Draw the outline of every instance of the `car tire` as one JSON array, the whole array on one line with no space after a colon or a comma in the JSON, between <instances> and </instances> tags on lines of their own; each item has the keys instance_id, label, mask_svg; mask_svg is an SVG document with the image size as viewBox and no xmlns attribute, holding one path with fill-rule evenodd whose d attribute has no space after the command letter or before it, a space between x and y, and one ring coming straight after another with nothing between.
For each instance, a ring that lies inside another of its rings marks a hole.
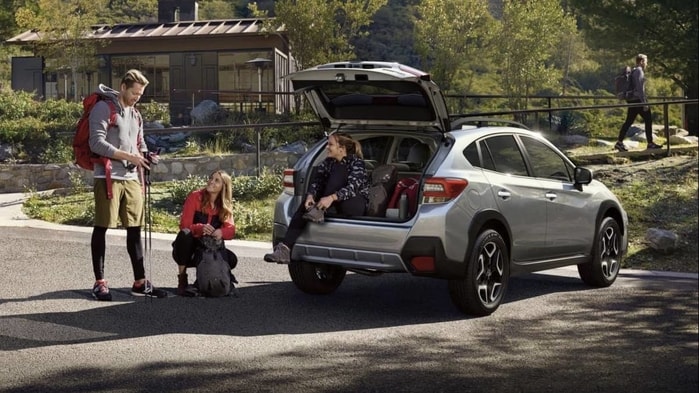
<instances>
[{"instance_id":1,"label":"car tire","mask_svg":"<svg viewBox=\"0 0 699 393\"><path fill-rule=\"evenodd\" d=\"M583 282L592 287L608 287L615 281L618 275L622 260L621 249L622 234L619 225L615 219L611 217L605 217L603 220L597 233L591 261L587 263L579 264L578 269L579 274Z\"/></svg>"},{"instance_id":2,"label":"car tire","mask_svg":"<svg viewBox=\"0 0 699 393\"><path fill-rule=\"evenodd\" d=\"M335 291L342 282L346 274L346 269L337 266L299 261L292 261L288 267L291 278L297 288L306 293L311 294L329 294Z\"/></svg>"},{"instance_id":3,"label":"car tire","mask_svg":"<svg viewBox=\"0 0 699 393\"><path fill-rule=\"evenodd\" d=\"M505 295L508 285L510 266L509 253L505 242L500 234L496 230L488 229L479 234L474 243L473 250L468 258L465 278L449 280L448 286L451 299L460 310L468 315L479 316L487 316L494 312L500 305Z\"/></svg>"}]
</instances>

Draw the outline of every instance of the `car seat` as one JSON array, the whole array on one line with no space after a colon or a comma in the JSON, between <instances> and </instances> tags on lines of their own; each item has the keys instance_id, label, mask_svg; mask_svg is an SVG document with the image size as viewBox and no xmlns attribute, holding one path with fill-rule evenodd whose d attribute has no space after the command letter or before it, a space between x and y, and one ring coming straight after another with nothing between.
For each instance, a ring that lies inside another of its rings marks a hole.
<instances>
[{"instance_id":1,"label":"car seat","mask_svg":"<svg viewBox=\"0 0 699 393\"><path fill-rule=\"evenodd\" d=\"M422 170L428 161L430 157L430 150L428 145L421 142L419 142L411 146L407 155L405 163L407 163L411 170Z\"/></svg>"}]
</instances>

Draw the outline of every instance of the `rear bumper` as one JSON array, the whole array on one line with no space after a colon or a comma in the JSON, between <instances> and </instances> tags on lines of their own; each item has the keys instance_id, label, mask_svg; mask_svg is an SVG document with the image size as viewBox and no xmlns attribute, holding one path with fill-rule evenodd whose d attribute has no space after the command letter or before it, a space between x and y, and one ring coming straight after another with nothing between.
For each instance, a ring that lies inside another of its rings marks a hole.
<instances>
[{"instance_id":1,"label":"rear bumper","mask_svg":"<svg viewBox=\"0 0 699 393\"><path fill-rule=\"evenodd\" d=\"M422 237L410 237L404 246L401 252L401 258L404 262L409 272L417 276L422 276L449 279L463 278L465 274L465 265L463 261L458 261L447 259L441 238L435 237Z\"/></svg>"},{"instance_id":2,"label":"rear bumper","mask_svg":"<svg viewBox=\"0 0 699 393\"><path fill-rule=\"evenodd\" d=\"M357 269L389 273L406 272L419 276L448 279L454 279L463 278L465 274L465 265L463 261L447 260L441 239L434 237L411 237L399 253L372 251L358 249L354 250L345 248L323 246L299 242L293 248L291 256L293 260L302 260L307 262L320 263L341 266L347 269Z\"/></svg>"}]
</instances>

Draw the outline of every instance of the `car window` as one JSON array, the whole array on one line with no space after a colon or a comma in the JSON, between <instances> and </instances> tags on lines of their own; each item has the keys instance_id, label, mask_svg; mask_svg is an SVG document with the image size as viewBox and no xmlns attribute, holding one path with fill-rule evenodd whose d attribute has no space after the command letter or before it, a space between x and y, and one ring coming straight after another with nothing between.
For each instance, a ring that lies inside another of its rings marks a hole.
<instances>
[{"instance_id":1,"label":"car window","mask_svg":"<svg viewBox=\"0 0 699 393\"><path fill-rule=\"evenodd\" d=\"M464 156L467 160L472 165L476 167L482 167L480 158L478 150L477 142L475 142L470 144L465 148L463 152Z\"/></svg>"},{"instance_id":2,"label":"car window","mask_svg":"<svg viewBox=\"0 0 699 393\"><path fill-rule=\"evenodd\" d=\"M393 137L385 136L379 136L377 137L366 138L360 140L363 155L365 160L375 161L378 163L382 163L386 162L385 158L388 153L389 147Z\"/></svg>"},{"instance_id":3,"label":"car window","mask_svg":"<svg viewBox=\"0 0 699 393\"><path fill-rule=\"evenodd\" d=\"M463 152L465 157L473 166L495 171L495 166L492 157L485 144L481 141L477 141L472 143L465 148Z\"/></svg>"},{"instance_id":4,"label":"car window","mask_svg":"<svg viewBox=\"0 0 699 393\"><path fill-rule=\"evenodd\" d=\"M513 136L511 135L498 135L486 139L481 142L487 151L494 165L494 169L498 172L521 176L527 176L528 172L521 152ZM483 157L485 158L485 152L482 148Z\"/></svg>"},{"instance_id":5,"label":"car window","mask_svg":"<svg viewBox=\"0 0 699 393\"><path fill-rule=\"evenodd\" d=\"M533 176L565 181L571 181L571 170L561 156L544 143L533 138L525 137L520 137L529 157L529 161L533 171Z\"/></svg>"},{"instance_id":6,"label":"car window","mask_svg":"<svg viewBox=\"0 0 699 393\"><path fill-rule=\"evenodd\" d=\"M418 139L412 138L403 138L400 142L396 153L396 157L395 161L408 161L408 156L410 151L412 147L422 143Z\"/></svg>"}]
</instances>

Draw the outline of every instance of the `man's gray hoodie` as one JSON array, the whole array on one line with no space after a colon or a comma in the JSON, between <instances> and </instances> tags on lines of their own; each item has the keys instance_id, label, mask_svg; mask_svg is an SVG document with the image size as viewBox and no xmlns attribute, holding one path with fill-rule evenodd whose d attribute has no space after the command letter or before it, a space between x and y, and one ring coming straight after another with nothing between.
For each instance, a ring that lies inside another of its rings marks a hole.
<instances>
[{"instance_id":1,"label":"man's gray hoodie","mask_svg":"<svg viewBox=\"0 0 699 393\"><path fill-rule=\"evenodd\" d=\"M98 155L111 158L116 153L117 149L133 153L139 152L144 153L148 151L142 130L142 118L135 108L123 108L118 100L119 92L100 83L96 92L101 95L103 99L97 102L91 110L89 118L90 132L89 141L90 149ZM138 175L136 169L127 169L128 161L112 160L112 179L129 180L138 180ZM105 178L105 167L97 162L92 173L95 178ZM107 101L111 101L116 109L116 125L110 126L111 109Z\"/></svg>"},{"instance_id":2,"label":"man's gray hoodie","mask_svg":"<svg viewBox=\"0 0 699 393\"><path fill-rule=\"evenodd\" d=\"M632 100L638 100L641 102L647 102L647 99L645 91L645 78L644 71L639 65L632 70L631 76L630 74L631 82L633 87L633 91Z\"/></svg>"}]
</instances>

